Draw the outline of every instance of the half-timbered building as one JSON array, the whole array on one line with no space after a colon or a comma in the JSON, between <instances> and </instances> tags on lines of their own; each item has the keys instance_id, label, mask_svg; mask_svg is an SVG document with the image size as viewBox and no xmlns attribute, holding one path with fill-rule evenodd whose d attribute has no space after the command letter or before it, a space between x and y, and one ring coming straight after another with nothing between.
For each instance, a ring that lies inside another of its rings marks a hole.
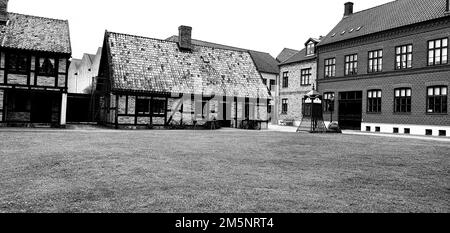
<instances>
[{"instance_id":1,"label":"half-timbered building","mask_svg":"<svg viewBox=\"0 0 450 233\"><path fill-rule=\"evenodd\" d=\"M39 125L52 126L64 126L66 121L67 73L71 51L68 21L7 12L8 0L0 0L0 119L0 126L35 126Z\"/></svg>"},{"instance_id":2,"label":"half-timbered building","mask_svg":"<svg viewBox=\"0 0 450 233\"><path fill-rule=\"evenodd\" d=\"M263 84L261 75L258 71L248 51L217 48L193 44L191 40L191 27L181 26L179 30L179 41L176 42L110 32L106 32L104 42L97 91L103 94L100 100L102 123L117 128L133 128L193 126L205 125L212 122L220 122L222 126L231 127L245 127L251 125L257 125L262 128L267 128L268 122L267 110L270 97L267 87Z\"/></svg>"}]
</instances>

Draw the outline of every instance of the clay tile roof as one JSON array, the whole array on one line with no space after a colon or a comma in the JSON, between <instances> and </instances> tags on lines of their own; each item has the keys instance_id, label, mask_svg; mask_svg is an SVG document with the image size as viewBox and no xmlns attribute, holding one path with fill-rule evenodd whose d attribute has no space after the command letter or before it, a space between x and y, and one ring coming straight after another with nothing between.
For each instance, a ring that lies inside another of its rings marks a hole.
<instances>
[{"instance_id":1,"label":"clay tile roof","mask_svg":"<svg viewBox=\"0 0 450 233\"><path fill-rule=\"evenodd\" d=\"M295 54L296 54L300 51L297 50L286 48L285 47L277 57L276 60L280 62L284 62L285 61L291 57Z\"/></svg>"},{"instance_id":2,"label":"clay tile roof","mask_svg":"<svg viewBox=\"0 0 450 233\"><path fill-rule=\"evenodd\" d=\"M342 19L335 27L318 45L323 45L358 37L405 26L444 17L450 16L449 14L446 14L446 0L398 0L355 13Z\"/></svg>"},{"instance_id":3,"label":"clay tile roof","mask_svg":"<svg viewBox=\"0 0 450 233\"><path fill-rule=\"evenodd\" d=\"M253 59L258 70L259 71L265 73L275 74L279 74L279 62L268 53L249 50L250 51L248 51Z\"/></svg>"},{"instance_id":4,"label":"clay tile roof","mask_svg":"<svg viewBox=\"0 0 450 233\"><path fill-rule=\"evenodd\" d=\"M21 49L39 51L60 53L71 54L71 48L68 21L32 16L14 13L8 13L9 20L7 24L0 26L0 47L5 48Z\"/></svg>"},{"instance_id":5,"label":"clay tile roof","mask_svg":"<svg viewBox=\"0 0 450 233\"><path fill-rule=\"evenodd\" d=\"M118 91L126 91L160 93L202 94L208 96L218 95L257 98L270 98L267 87L262 82L260 74L257 70L248 52L194 45L191 52L180 52L176 42L110 32L106 32L106 46L112 74L112 89Z\"/></svg>"},{"instance_id":6,"label":"clay tile roof","mask_svg":"<svg viewBox=\"0 0 450 233\"><path fill-rule=\"evenodd\" d=\"M305 48L295 54L285 61L280 64L280 65L284 65L288 64L297 63L314 59L316 59L318 55L306 56L306 48Z\"/></svg>"},{"instance_id":7,"label":"clay tile roof","mask_svg":"<svg viewBox=\"0 0 450 233\"><path fill-rule=\"evenodd\" d=\"M279 74L278 61L274 58L268 53L239 48L220 44L193 39L192 40L192 44L202 46L224 49L229 50L244 51L248 51L253 59L258 70L259 71L264 73ZM172 36L166 39L166 40L174 42L178 42L178 36Z\"/></svg>"}]
</instances>

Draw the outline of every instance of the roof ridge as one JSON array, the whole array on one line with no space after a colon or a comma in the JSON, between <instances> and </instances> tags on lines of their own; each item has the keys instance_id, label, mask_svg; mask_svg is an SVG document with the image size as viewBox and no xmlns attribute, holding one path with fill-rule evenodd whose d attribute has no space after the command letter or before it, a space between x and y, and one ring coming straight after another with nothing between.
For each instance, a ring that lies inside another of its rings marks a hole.
<instances>
[{"instance_id":1,"label":"roof ridge","mask_svg":"<svg viewBox=\"0 0 450 233\"><path fill-rule=\"evenodd\" d=\"M52 20L57 21L68 22L68 20L66 19L60 19L45 17L33 15L28 14L24 14L12 12L8 12L8 14L12 14L25 16L37 18Z\"/></svg>"},{"instance_id":2,"label":"roof ridge","mask_svg":"<svg viewBox=\"0 0 450 233\"><path fill-rule=\"evenodd\" d=\"M352 14L348 16L350 16L361 13L367 11L372 10L376 8L377 8L390 4L392 4L398 1L403 1L401 0L392 0L394 1L387 2L380 5L375 6L365 9L364 9L360 11L355 12ZM343 19L345 19L344 17Z\"/></svg>"},{"instance_id":3,"label":"roof ridge","mask_svg":"<svg viewBox=\"0 0 450 233\"><path fill-rule=\"evenodd\" d=\"M117 34L127 36L140 38L145 39L155 40L157 41L169 43L174 43L176 44L177 42L161 39L149 37L137 35L135 35L124 33L120 33L116 32L106 31L106 32L108 35L113 34ZM213 47L214 46L198 45L194 45L196 46L222 50L228 51L243 52L249 53L249 50L242 49L242 50L229 49ZM205 41L204 41L202 42L207 42ZM224 46L226 46L225 44Z\"/></svg>"},{"instance_id":4,"label":"roof ridge","mask_svg":"<svg viewBox=\"0 0 450 233\"><path fill-rule=\"evenodd\" d=\"M288 50L297 51L297 52L301 50L293 49L289 48L285 47L285 48L282 49L284 50Z\"/></svg>"},{"instance_id":5,"label":"roof ridge","mask_svg":"<svg viewBox=\"0 0 450 233\"><path fill-rule=\"evenodd\" d=\"M246 49L238 47L228 45L217 43L207 41L203 40L195 39L195 38L191 40L195 40L201 42L213 44L222 46L229 47L236 49L247 51L250 51L257 52L270 54L271 53L260 51L250 49ZM168 40L175 37L179 37L177 35L173 35L166 39ZM212 46L208 46L206 47L210 47Z\"/></svg>"}]
</instances>

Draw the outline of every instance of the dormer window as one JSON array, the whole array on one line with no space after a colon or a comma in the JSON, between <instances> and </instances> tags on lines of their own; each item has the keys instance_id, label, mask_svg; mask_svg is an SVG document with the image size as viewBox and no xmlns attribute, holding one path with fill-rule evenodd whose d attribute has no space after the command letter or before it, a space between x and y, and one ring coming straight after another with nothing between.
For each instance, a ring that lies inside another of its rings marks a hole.
<instances>
[{"instance_id":1,"label":"dormer window","mask_svg":"<svg viewBox=\"0 0 450 233\"><path fill-rule=\"evenodd\" d=\"M311 41L311 43L310 41L307 45L306 54L307 56L314 55L315 53L315 46L314 42Z\"/></svg>"}]
</instances>

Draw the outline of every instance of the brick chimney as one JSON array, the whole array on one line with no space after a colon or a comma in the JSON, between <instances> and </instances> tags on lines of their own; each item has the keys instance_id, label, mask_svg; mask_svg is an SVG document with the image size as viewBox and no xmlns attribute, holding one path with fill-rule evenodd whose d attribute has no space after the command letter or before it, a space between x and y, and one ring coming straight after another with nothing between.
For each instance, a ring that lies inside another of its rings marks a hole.
<instances>
[{"instance_id":1,"label":"brick chimney","mask_svg":"<svg viewBox=\"0 0 450 233\"><path fill-rule=\"evenodd\" d=\"M186 50L190 51L192 48L191 38L192 32L192 27L182 25L182 26L179 27L179 38L178 36L179 44L178 42L180 50Z\"/></svg>"},{"instance_id":2,"label":"brick chimney","mask_svg":"<svg viewBox=\"0 0 450 233\"><path fill-rule=\"evenodd\" d=\"M8 20L8 13L7 9L8 5L8 0L0 0L0 24L6 24L6 23Z\"/></svg>"},{"instance_id":3,"label":"brick chimney","mask_svg":"<svg viewBox=\"0 0 450 233\"><path fill-rule=\"evenodd\" d=\"M447 0L446 3L446 12L449 13L450 13L450 0Z\"/></svg>"},{"instance_id":4,"label":"brick chimney","mask_svg":"<svg viewBox=\"0 0 450 233\"><path fill-rule=\"evenodd\" d=\"M352 2L348 2L344 4L345 6L344 17L346 17L353 14L353 9L354 3Z\"/></svg>"}]
</instances>

